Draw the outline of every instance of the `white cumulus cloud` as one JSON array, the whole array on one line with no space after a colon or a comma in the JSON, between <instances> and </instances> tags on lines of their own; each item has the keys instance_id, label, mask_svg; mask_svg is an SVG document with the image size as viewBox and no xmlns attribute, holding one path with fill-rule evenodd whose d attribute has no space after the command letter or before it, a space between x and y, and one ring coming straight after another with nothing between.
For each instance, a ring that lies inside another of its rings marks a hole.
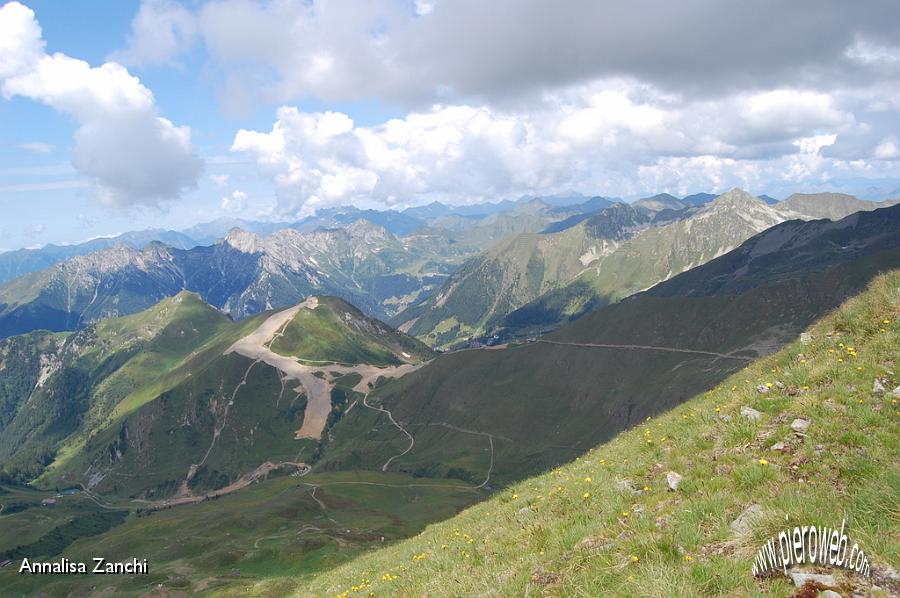
<instances>
[{"instance_id":1,"label":"white cumulus cloud","mask_svg":"<svg viewBox=\"0 0 900 598\"><path fill-rule=\"evenodd\" d=\"M73 165L82 174L95 180L99 189L99 197L105 204L119 206L146 205L177 197L186 188L194 186L203 166L195 154L189 128L177 126L159 115L151 92L119 63L108 62L98 67L60 53L46 54L41 30L32 10L17 2L11 2L0 8L0 80L4 97L22 96L40 102L74 117L80 125L76 132Z\"/></svg>"},{"instance_id":2,"label":"white cumulus cloud","mask_svg":"<svg viewBox=\"0 0 900 598\"><path fill-rule=\"evenodd\" d=\"M280 213L285 216L301 215L322 207L353 203L379 207L411 205L435 199L457 203L534 193L546 193L576 189L584 192L627 195L660 190L724 189L734 185L759 186L768 179L787 182L820 181L825 171L843 161L821 155L843 134L870 135L836 99L827 94L788 88L737 94L716 100L692 100L673 96L630 79L610 79L546 94L541 104L525 110L463 105L438 105L372 126L357 126L349 116L338 112L304 112L295 107L282 107L270 132L242 130L236 134L231 150L249 154L277 186ZM891 155L890 141L884 142L883 157Z\"/></svg>"}]
</instances>

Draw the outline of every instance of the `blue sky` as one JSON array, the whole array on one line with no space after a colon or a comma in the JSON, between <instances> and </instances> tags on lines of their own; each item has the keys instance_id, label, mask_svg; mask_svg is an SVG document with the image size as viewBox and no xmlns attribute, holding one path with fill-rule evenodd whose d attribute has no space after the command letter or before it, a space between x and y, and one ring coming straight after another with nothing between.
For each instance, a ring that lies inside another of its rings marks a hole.
<instances>
[{"instance_id":1,"label":"blue sky","mask_svg":"<svg viewBox=\"0 0 900 598\"><path fill-rule=\"evenodd\" d=\"M382 0L368 2L259 0L63 2L0 2L0 47L0 249L66 242L150 227L182 228L222 216L286 220L329 206L402 207L437 200L464 203L570 190L631 198L661 192L723 191L734 186L782 197L797 191L838 190L874 199L900 195L900 20L893 2L872 1L865 14L844 2L764 2L736 8L711 0L688 3L572 1L562 10L555 2Z\"/></svg>"}]
</instances>

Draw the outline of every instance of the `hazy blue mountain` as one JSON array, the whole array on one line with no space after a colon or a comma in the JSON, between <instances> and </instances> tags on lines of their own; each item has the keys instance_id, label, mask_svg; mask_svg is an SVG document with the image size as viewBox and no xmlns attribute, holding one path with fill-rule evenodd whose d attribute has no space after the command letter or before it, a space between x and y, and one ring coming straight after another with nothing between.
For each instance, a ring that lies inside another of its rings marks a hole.
<instances>
[{"instance_id":1,"label":"hazy blue mountain","mask_svg":"<svg viewBox=\"0 0 900 598\"><path fill-rule=\"evenodd\" d=\"M705 204L711 201L717 197L717 195L710 193L701 192L685 196L680 200L684 203L692 206Z\"/></svg>"},{"instance_id":2,"label":"hazy blue mountain","mask_svg":"<svg viewBox=\"0 0 900 598\"><path fill-rule=\"evenodd\" d=\"M177 249L188 249L198 244L195 239L186 234L169 230L149 229L142 231L133 231L114 236L97 238L82 243L67 245L59 245L49 244L37 249L22 249L0 253L0 283L10 280L19 276L47 268L65 259L86 254L117 245L124 245L138 250L153 241L159 241Z\"/></svg>"},{"instance_id":3,"label":"hazy blue mountain","mask_svg":"<svg viewBox=\"0 0 900 598\"><path fill-rule=\"evenodd\" d=\"M660 211L666 209L679 210L689 206L688 204L667 193L663 193L637 200L632 205L653 211Z\"/></svg>"},{"instance_id":4,"label":"hazy blue mountain","mask_svg":"<svg viewBox=\"0 0 900 598\"><path fill-rule=\"evenodd\" d=\"M445 243L443 238L424 235L401 240L369 221L359 220L342 229L318 229L309 233L285 228L265 237L235 228L213 245L179 249L155 242L140 250L121 245L67 260L0 285L0 338L41 328L58 331L75 329L100 319L135 313L183 290L194 291L212 305L237 318L296 303L308 295L323 293L345 298L375 317L386 318L419 299L421 294L441 283L469 253L467 249Z\"/></svg>"}]
</instances>

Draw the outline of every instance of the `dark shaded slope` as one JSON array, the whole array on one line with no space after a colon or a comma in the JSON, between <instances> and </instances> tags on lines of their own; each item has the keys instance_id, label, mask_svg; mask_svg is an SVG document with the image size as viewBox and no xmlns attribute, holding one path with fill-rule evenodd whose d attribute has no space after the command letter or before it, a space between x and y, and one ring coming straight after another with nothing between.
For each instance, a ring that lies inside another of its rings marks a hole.
<instances>
[{"instance_id":1,"label":"dark shaded slope","mask_svg":"<svg viewBox=\"0 0 900 598\"><path fill-rule=\"evenodd\" d=\"M772 352L795 338L803 328L864 288L878 273L900 266L900 229L894 225L894 212L838 223L788 223L770 231L771 236L800 231L783 249L767 277L761 269L750 286L729 293L724 285L711 297L697 294L691 281L707 281L728 275L739 278L746 263L740 257L759 245L762 235L733 252L648 291L588 315L542 339L501 349L475 350L447 354L414 373L378 389L370 400L382 405L415 439L412 450L391 462L391 468L421 475L447 475L481 483L490 467L492 480L503 483L550 467L646 418L708 389L758 356ZM337 425L323 467L378 467L408 446L409 439L379 413L357 408ZM723 357L683 350L728 354ZM834 245L833 253L821 248Z\"/></svg>"}]
</instances>

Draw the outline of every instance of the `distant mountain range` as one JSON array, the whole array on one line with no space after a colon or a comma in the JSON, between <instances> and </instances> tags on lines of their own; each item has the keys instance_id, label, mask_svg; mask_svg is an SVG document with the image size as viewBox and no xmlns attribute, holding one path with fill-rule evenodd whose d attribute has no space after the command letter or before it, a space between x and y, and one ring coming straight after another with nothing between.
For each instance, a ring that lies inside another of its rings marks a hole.
<instances>
[{"instance_id":1,"label":"distant mountain range","mask_svg":"<svg viewBox=\"0 0 900 598\"><path fill-rule=\"evenodd\" d=\"M79 244L67 245L46 245L39 249L22 249L0 253L0 284L19 276L47 268L69 258L86 254L119 245L139 249L155 241L180 249L188 249L198 244L194 238L185 233L158 229L148 229L150 230L130 232L114 236L97 238Z\"/></svg>"},{"instance_id":2,"label":"distant mountain range","mask_svg":"<svg viewBox=\"0 0 900 598\"><path fill-rule=\"evenodd\" d=\"M454 254L455 247L427 235L401 241L377 225L361 220L341 229L322 229L306 233L286 228L264 237L234 228L223 240L211 246L200 246L185 250L154 243L141 250L118 246L70 259L48 269L21 277L0 287L0 337L42 328L59 331L74 329L101 318L135 313L185 289L199 293L205 301L238 319L275 307L290 305L313 293L329 293L349 299L370 313L385 318L446 277L463 255Z\"/></svg>"},{"instance_id":3,"label":"distant mountain range","mask_svg":"<svg viewBox=\"0 0 900 598\"><path fill-rule=\"evenodd\" d=\"M542 233L512 237L464 263L435 293L393 317L391 323L438 347L457 346L468 338L498 334L502 337L521 336L555 327L582 314L642 290L729 251L753 235L785 220L841 217L863 209L877 209L881 204L825 195L798 197L772 206L736 188L710 201L708 194L691 195L690 204L665 193L629 204L617 204L581 218L572 226L551 225Z\"/></svg>"},{"instance_id":4,"label":"distant mountain range","mask_svg":"<svg viewBox=\"0 0 900 598\"><path fill-rule=\"evenodd\" d=\"M57 330L71 329L103 317L133 313L183 289L194 289L212 304L240 319L269 307L285 306L313 292L331 293L356 303L370 315L387 319L438 346L450 346L487 333L524 334L549 327L658 282L729 249L760 229L790 217L831 218L882 205L839 194L794 195L768 209L758 200L724 210L717 219L707 219L712 194L699 193L680 199L664 193L628 204L608 198L567 195L455 207L437 203L400 212L335 208L294 223L266 223L222 218L181 232L154 230L129 233L70 246L55 246L0 254L0 300L0 335L16 334L41 327ZM437 288L468 258L472 258L441 289Z\"/></svg>"}]
</instances>

